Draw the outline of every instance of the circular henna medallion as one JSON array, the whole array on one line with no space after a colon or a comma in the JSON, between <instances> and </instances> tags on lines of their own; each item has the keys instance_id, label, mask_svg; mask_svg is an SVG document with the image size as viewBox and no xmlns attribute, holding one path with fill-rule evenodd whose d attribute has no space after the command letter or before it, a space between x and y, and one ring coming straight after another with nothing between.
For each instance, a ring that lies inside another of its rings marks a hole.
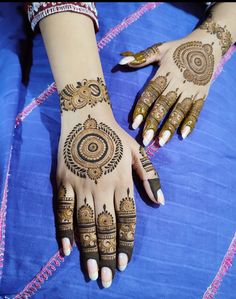
<instances>
[{"instance_id":1,"label":"circular henna medallion","mask_svg":"<svg viewBox=\"0 0 236 299\"><path fill-rule=\"evenodd\" d=\"M214 57L212 53L213 50L211 44L202 44L202 42L192 41L183 44L178 47L175 51L173 55L174 60L176 64L180 69L183 74L184 78L188 81L198 85L206 85L210 81L213 74L214 66Z\"/></svg>"},{"instance_id":2,"label":"circular henna medallion","mask_svg":"<svg viewBox=\"0 0 236 299\"><path fill-rule=\"evenodd\" d=\"M89 117L83 124L84 125L78 124L67 137L64 147L64 157L67 167L75 174L80 177L84 178L88 177L96 182L104 174L106 174L114 170L118 163L121 159L123 154L123 147L120 139L114 131L106 125L102 123L97 124L96 120Z\"/></svg>"}]
</instances>

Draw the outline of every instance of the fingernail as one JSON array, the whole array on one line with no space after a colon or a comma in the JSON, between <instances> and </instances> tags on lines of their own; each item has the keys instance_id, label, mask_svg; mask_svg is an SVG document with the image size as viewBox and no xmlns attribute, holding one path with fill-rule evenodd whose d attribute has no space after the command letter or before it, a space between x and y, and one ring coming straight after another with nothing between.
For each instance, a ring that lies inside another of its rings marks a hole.
<instances>
[{"instance_id":1,"label":"fingernail","mask_svg":"<svg viewBox=\"0 0 236 299\"><path fill-rule=\"evenodd\" d=\"M97 263L95 259L89 259L87 262L87 266L89 278L92 280L97 280L98 276L98 268Z\"/></svg>"},{"instance_id":2,"label":"fingernail","mask_svg":"<svg viewBox=\"0 0 236 299\"><path fill-rule=\"evenodd\" d=\"M68 238L64 238L62 239L62 243L63 251L65 256L69 256L71 252L71 247L70 240Z\"/></svg>"},{"instance_id":3,"label":"fingernail","mask_svg":"<svg viewBox=\"0 0 236 299\"><path fill-rule=\"evenodd\" d=\"M125 57L121 59L119 63L120 65L124 65L129 63L135 60L136 59L132 56L127 56L129 57Z\"/></svg>"},{"instance_id":4,"label":"fingernail","mask_svg":"<svg viewBox=\"0 0 236 299\"><path fill-rule=\"evenodd\" d=\"M161 147L165 145L171 135L171 132L169 130L165 130L167 131L163 131L165 132L163 133L161 138L159 138L159 144Z\"/></svg>"},{"instance_id":5,"label":"fingernail","mask_svg":"<svg viewBox=\"0 0 236 299\"><path fill-rule=\"evenodd\" d=\"M143 116L140 114L136 116L133 122L132 127L133 129L137 129L140 124L141 124L143 120Z\"/></svg>"},{"instance_id":6,"label":"fingernail","mask_svg":"<svg viewBox=\"0 0 236 299\"><path fill-rule=\"evenodd\" d=\"M191 130L192 129L188 126L185 126L181 133L182 134L182 138L185 139L189 134Z\"/></svg>"},{"instance_id":7,"label":"fingernail","mask_svg":"<svg viewBox=\"0 0 236 299\"><path fill-rule=\"evenodd\" d=\"M165 200L164 195L161 189L160 188L157 192L158 203L163 204L161 205L165 205Z\"/></svg>"},{"instance_id":8,"label":"fingernail","mask_svg":"<svg viewBox=\"0 0 236 299\"><path fill-rule=\"evenodd\" d=\"M144 146L147 146L153 138L154 136L154 132L153 130L149 130L145 133L143 141Z\"/></svg>"},{"instance_id":9,"label":"fingernail","mask_svg":"<svg viewBox=\"0 0 236 299\"><path fill-rule=\"evenodd\" d=\"M127 254L123 253L120 253L118 257L118 268L120 271L124 271L127 266L128 261L128 257Z\"/></svg>"},{"instance_id":10,"label":"fingernail","mask_svg":"<svg viewBox=\"0 0 236 299\"><path fill-rule=\"evenodd\" d=\"M107 267L103 267L101 271L101 278L103 287L106 288L110 287L110 286L112 282L112 273L111 269Z\"/></svg>"}]
</instances>

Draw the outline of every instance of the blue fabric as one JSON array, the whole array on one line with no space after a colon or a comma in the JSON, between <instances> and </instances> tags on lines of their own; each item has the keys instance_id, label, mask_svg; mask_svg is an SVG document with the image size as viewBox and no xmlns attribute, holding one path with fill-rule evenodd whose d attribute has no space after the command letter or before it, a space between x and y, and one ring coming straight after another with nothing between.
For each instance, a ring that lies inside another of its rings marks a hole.
<instances>
[{"instance_id":1,"label":"blue fabric","mask_svg":"<svg viewBox=\"0 0 236 299\"><path fill-rule=\"evenodd\" d=\"M172 141L158 152L152 160L158 170L166 200L165 207L156 208L149 204L140 186L140 182L136 180L135 196L137 205L137 221L136 242L132 261L124 273L117 273L110 289L102 289L97 282L86 282L80 268L78 249L74 248L72 253L43 285L34 297L55 299L124 298L194 299L201 298L217 272L234 234L236 226L236 204L235 200L236 188L236 100L235 71L236 55L233 55L220 76L213 84L198 123L193 134L183 142L175 135ZM26 91L21 83L20 51L18 46L24 35L22 28L22 16L18 10L18 4L0 4L0 99L1 103L0 118L0 189L2 197L10 149L13 145L9 184L6 231L5 258L0 292L1 298L12 298L24 288L58 249L55 234L54 218L52 206L53 189L56 167L57 147L60 129L60 116L58 98L56 92L39 106L14 130L16 115L51 83L53 79L41 36L37 35L33 41L33 61ZM156 42L177 39L183 37L193 29L197 23L201 10L196 4L190 4L187 10L180 4L165 3L144 15L111 41L100 53L106 80L116 118L120 125L131 135L138 138L137 131L130 130L128 115L132 108L136 95L152 73L152 66L135 71L111 71L120 59L119 53L125 50L138 51ZM109 30L140 7L144 3L98 3L100 30L97 36L98 41ZM235 299L236 289L236 266L235 263L225 277L216 297L220 299Z\"/></svg>"}]
</instances>

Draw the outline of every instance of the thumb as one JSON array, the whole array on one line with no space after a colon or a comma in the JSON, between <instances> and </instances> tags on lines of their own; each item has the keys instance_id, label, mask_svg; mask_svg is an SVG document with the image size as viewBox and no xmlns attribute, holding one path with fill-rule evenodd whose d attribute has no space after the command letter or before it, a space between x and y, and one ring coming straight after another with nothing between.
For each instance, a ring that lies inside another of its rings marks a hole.
<instances>
[{"instance_id":1,"label":"thumb","mask_svg":"<svg viewBox=\"0 0 236 299\"><path fill-rule=\"evenodd\" d=\"M163 193L161 189L159 176L158 175L156 171L148 157L145 150L142 146L139 146L139 149L134 153L133 162L133 167L136 172L140 178L143 182L143 185L147 194L152 201L156 203L164 205L165 201Z\"/></svg>"},{"instance_id":2,"label":"thumb","mask_svg":"<svg viewBox=\"0 0 236 299\"><path fill-rule=\"evenodd\" d=\"M125 57L121 59L119 63L121 65L127 65L131 67L143 67L152 63L160 60L161 52L161 47L162 43L157 43L146 49L140 52L136 53L130 52L132 51L127 51L120 54L122 56L124 56Z\"/></svg>"}]
</instances>

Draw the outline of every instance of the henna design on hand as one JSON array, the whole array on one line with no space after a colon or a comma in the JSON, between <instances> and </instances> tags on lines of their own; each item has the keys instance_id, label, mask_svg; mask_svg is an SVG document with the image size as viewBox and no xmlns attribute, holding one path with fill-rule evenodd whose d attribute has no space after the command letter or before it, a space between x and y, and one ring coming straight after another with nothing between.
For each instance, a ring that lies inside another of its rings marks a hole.
<instances>
[{"instance_id":1,"label":"henna design on hand","mask_svg":"<svg viewBox=\"0 0 236 299\"><path fill-rule=\"evenodd\" d=\"M98 124L96 120L92 118L88 114L88 118L83 125L79 123L79 124L75 126L68 136L65 142L63 154L65 163L69 170L79 177L84 178L88 177L97 184L97 180L104 174L105 175L113 171L117 166L123 155L123 146L121 141L117 134L108 126L102 122Z\"/></svg>"},{"instance_id":2,"label":"henna design on hand","mask_svg":"<svg viewBox=\"0 0 236 299\"><path fill-rule=\"evenodd\" d=\"M128 64L132 65L140 65L146 62L147 60L148 59L154 55L159 55L160 53L159 46L160 46L164 43L157 43L140 52L136 53L134 53L130 51L128 51L121 53L121 55L126 57L128 56L132 56L136 59Z\"/></svg>"},{"instance_id":3,"label":"henna design on hand","mask_svg":"<svg viewBox=\"0 0 236 299\"><path fill-rule=\"evenodd\" d=\"M94 107L97 103L102 102L107 102L110 106L110 102L108 92L102 78L97 78L97 80L89 80L85 79L81 82L77 82L77 86L70 84L66 85L64 89L60 93L61 113L64 111L75 111L82 108L87 105Z\"/></svg>"},{"instance_id":4,"label":"henna design on hand","mask_svg":"<svg viewBox=\"0 0 236 299\"><path fill-rule=\"evenodd\" d=\"M148 157L144 148L145 147L140 146L139 148L139 152L142 156L142 158L140 160L142 164L142 165L146 172L150 172L153 171L155 176L156 175L157 175L156 171Z\"/></svg>"},{"instance_id":5,"label":"henna design on hand","mask_svg":"<svg viewBox=\"0 0 236 299\"><path fill-rule=\"evenodd\" d=\"M214 58L212 45L208 44L203 44L199 41L192 41L183 44L176 48L173 54L174 61L182 73L185 79L184 84L186 81L191 82L197 85L206 85L211 79L213 74L214 66Z\"/></svg>"},{"instance_id":6,"label":"henna design on hand","mask_svg":"<svg viewBox=\"0 0 236 299\"><path fill-rule=\"evenodd\" d=\"M221 48L222 52L222 56L225 54L232 44L233 43L231 33L227 30L226 26L223 27L219 25L214 21L213 20L211 16L205 20L198 28L204 30L206 30L208 33L216 35L216 36L219 41Z\"/></svg>"},{"instance_id":7,"label":"henna design on hand","mask_svg":"<svg viewBox=\"0 0 236 299\"><path fill-rule=\"evenodd\" d=\"M86 198L84 200L84 204L78 209L77 218L78 226L79 230L78 234L81 247L81 252L83 256L83 262L87 262L86 261L91 258L94 259L98 262L99 261L98 250L97 241L96 228L94 211L92 207L88 204Z\"/></svg>"},{"instance_id":8,"label":"henna design on hand","mask_svg":"<svg viewBox=\"0 0 236 299\"><path fill-rule=\"evenodd\" d=\"M172 106L173 106L177 99L178 95L177 93L178 89L175 90L177 91L171 91L169 92L165 95L161 95L159 99L155 102L154 106L148 116L143 130L143 135L145 135L146 131L151 129L154 131L154 135L155 134L158 128L158 126L162 119Z\"/></svg>"},{"instance_id":9,"label":"henna design on hand","mask_svg":"<svg viewBox=\"0 0 236 299\"><path fill-rule=\"evenodd\" d=\"M64 238L68 237L70 240L72 246L74 237L73 230L73 218L74 202L74 198L72 197L67 196L67 192L66 188L62 185L59 190L58 197L57 206L56 204L57 225L58 234L60 239Z\"/></svg>"},{"instance_id":10,"label":"henna design on hand","mask_svg":"<svg viewBox=\"0 0 236 299\"><path fill-rule=\"evenodd\" d=\"M118 253L126 253L128 256L129 261L131 258L134 245L134 238L136 222L136 212L134 199L130 196L130 191L128 187L127 192L127 196L122 199L120 203L119 210L117 213L118 223L119 240Z\"/></svg>"},{"instance_id":11,"label":"henna design on hand","mask_svg":"<svg viewBox=\"0 0 236 299\"><path fill-rule=\"evenodd\" d=\"M136 117L136 116L140 114L145 118L148 112L149 107L152 105L155 100L159 97L166 87L167 85L167 78L170 73L168 73L164 76L159 76L155 78L156 79L150 81L142 94L135 108L133 116L133 121Z\"/></svg>"},{"instance_id":12,"label":"henna design on hand","mask_svg":"<svg viewBox=\"0 0 236 299\"><path fill-rule=\"evenodd\" d=\"M98 243L100 258L100 267L106 266L111 268L112 272L114 277L114 275L116 264L116 226L112 214L107 211L106 206L104 203L103 210L98 216L97 219L97 227Z\"/></svg>"},{"instance_id":13,"label":"henna design on hand","mask_svg":"<svg viewBox=\"0 0 236 299\"><path fill-rule=\"evenodd\" d=\"M193 101L193 97L189 98L185 98L182 102L178 103L177 104L175 108L173 110L168 119L165 123L160 133L160 137L164 131L168 130L171 132L171 136L173 135L175 131L179 126L190 109L192 105Z\"/></svg>"},{"instance_id":14,"label":"henna design on hand","mask_svg":"<svg viewBox=\"0 0 236 299\"><path fill-rule=\"evenodd\" d=\"M198 119L199 115L201 111L205 101L203 100L206 98L202 98L200 99L196 99L198 100L194 101L191 109L188 114L183 123L182 128L186 126L189 126L191 129L190 133L193 130Z\"/></svg>"}]
</instances>

